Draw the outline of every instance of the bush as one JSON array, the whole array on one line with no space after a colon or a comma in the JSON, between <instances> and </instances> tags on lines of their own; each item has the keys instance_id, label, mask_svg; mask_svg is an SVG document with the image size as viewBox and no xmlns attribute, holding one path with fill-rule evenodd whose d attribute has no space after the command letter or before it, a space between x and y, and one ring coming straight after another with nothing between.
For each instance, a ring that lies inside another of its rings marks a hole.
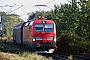
<instances>
[{"instance_id":1,"label":"bush","mask_svg":"<svg viewBox=\"0 0 90 60\"><path fill-rule=\"evenodd\" d=\"M63 34L61 34L61 36L57 38L57 42L58 42L57 46L57 50L56 48L57 52L61 52L73 54L86 53L90 53L90 41L88 41L82 38L75 34L76 35Z\"/></svg>"}]
</instances>

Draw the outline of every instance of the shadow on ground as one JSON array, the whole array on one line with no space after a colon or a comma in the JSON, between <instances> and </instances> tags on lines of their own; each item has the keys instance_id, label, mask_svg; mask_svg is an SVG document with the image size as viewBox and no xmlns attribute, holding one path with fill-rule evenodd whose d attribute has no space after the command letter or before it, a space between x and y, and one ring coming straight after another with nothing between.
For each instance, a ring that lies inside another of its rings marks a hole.
<instances>
[{"instance_id":1,"label":"shadow on ground","mask_svg":"<svg viewBox=\"0 0 90 60\"><path fill-rule=\"evenodd\" d=\"M26 49L25 49L21 46L17 44L12 41L2 40L0 40L0 51L3 52L13 53L20 54L27 51Z\"/></svg>"}]
</instances>

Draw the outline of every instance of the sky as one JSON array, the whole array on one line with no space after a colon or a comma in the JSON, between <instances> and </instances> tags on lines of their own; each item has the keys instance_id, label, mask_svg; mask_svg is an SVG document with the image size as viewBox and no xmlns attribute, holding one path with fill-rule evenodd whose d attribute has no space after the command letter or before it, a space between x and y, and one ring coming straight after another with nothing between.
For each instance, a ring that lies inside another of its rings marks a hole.
<instances>
[{"instance_id":1,"label":"sky","mask_svg":"<svg viewBox=\"0 0 90 60\"><path fill-rule=\"evenodd\" d=\"M8 12L7 11L9 12L12 11L11 13L14 13L20 15L22 19L24 19L25 22L28 19L28 15L27 14L33 11L40 10L37 7L34 7L34 5L37 5L37 4L43 4L48 6L47 8L44 8L45 11L49 11L50 9L53 9L54 4L59 4L62 3L63 4L63 3L67 3L68 2L68 0L48 0L46 1L46 0L0 0L0 5L1 7L0 7L0 11ZM13 8L8 6L9 6L15 6ZM9 6L6 5L9 5ZM2 7L2 6L4 6ZM22 7L21 7L22 6ZM19 7L20 7L20 8ZM18 8L18 9L17 8ZM9 13L10 14L10 13Z\"/></svg>"}]
</instances>

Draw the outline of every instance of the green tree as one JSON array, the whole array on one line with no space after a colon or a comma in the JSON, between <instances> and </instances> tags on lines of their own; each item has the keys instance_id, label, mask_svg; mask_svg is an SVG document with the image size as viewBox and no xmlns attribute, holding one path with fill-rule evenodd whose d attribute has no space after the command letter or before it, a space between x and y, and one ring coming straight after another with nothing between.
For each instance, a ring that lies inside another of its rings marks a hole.
<instances>
[{"instance_id":1,"label":"green tree","mask_svg":"<svg viewBox=\"0 0 90 60\"><path fill-rule=\"evenodd\" d=\"M8 37L13 35L13 30L14 26L18 25L20 23L24 21L20 18L19 19L19 15L13 14L6 15L6 13L4 12L0 12L0 15L2 15L2 17L4 28L4 36L7 35Z\"/></svg>"}]
</instances>

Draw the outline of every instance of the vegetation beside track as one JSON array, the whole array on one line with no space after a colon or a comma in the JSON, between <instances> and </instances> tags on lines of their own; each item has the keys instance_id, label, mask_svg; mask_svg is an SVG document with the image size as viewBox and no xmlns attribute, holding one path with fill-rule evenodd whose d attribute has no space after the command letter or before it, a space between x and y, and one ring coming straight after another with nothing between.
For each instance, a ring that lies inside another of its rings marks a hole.
<instances>
[{"instance_id":1,"label":"vegetation beside track","mask_svg":"<svg viewBox=\"0 0 90 60\"><path fill-rule=\"evenodd\" d=\"M37 53L32 52L28 51L22 47L16 44L11 41L6 40L8 41L4 40L0 40L0 60L5 60L3 59L8 60L52 60L50 59L45 57L37 54Z\"/></svg>"},{"instance_id":2,"label":"vegetation beside track","mask_svg":"<svg viewBox=\"0 0 90 60\"><path fill-rule=\"evenodd\" d=\"M90 41L82 39L82 38L72 35L71 37L71 35L63 34L58 38L56 39L58 39L57 44L57 48L56 52L60 52L72 54L90 54Z\"/></svg>"}]
</instances>

